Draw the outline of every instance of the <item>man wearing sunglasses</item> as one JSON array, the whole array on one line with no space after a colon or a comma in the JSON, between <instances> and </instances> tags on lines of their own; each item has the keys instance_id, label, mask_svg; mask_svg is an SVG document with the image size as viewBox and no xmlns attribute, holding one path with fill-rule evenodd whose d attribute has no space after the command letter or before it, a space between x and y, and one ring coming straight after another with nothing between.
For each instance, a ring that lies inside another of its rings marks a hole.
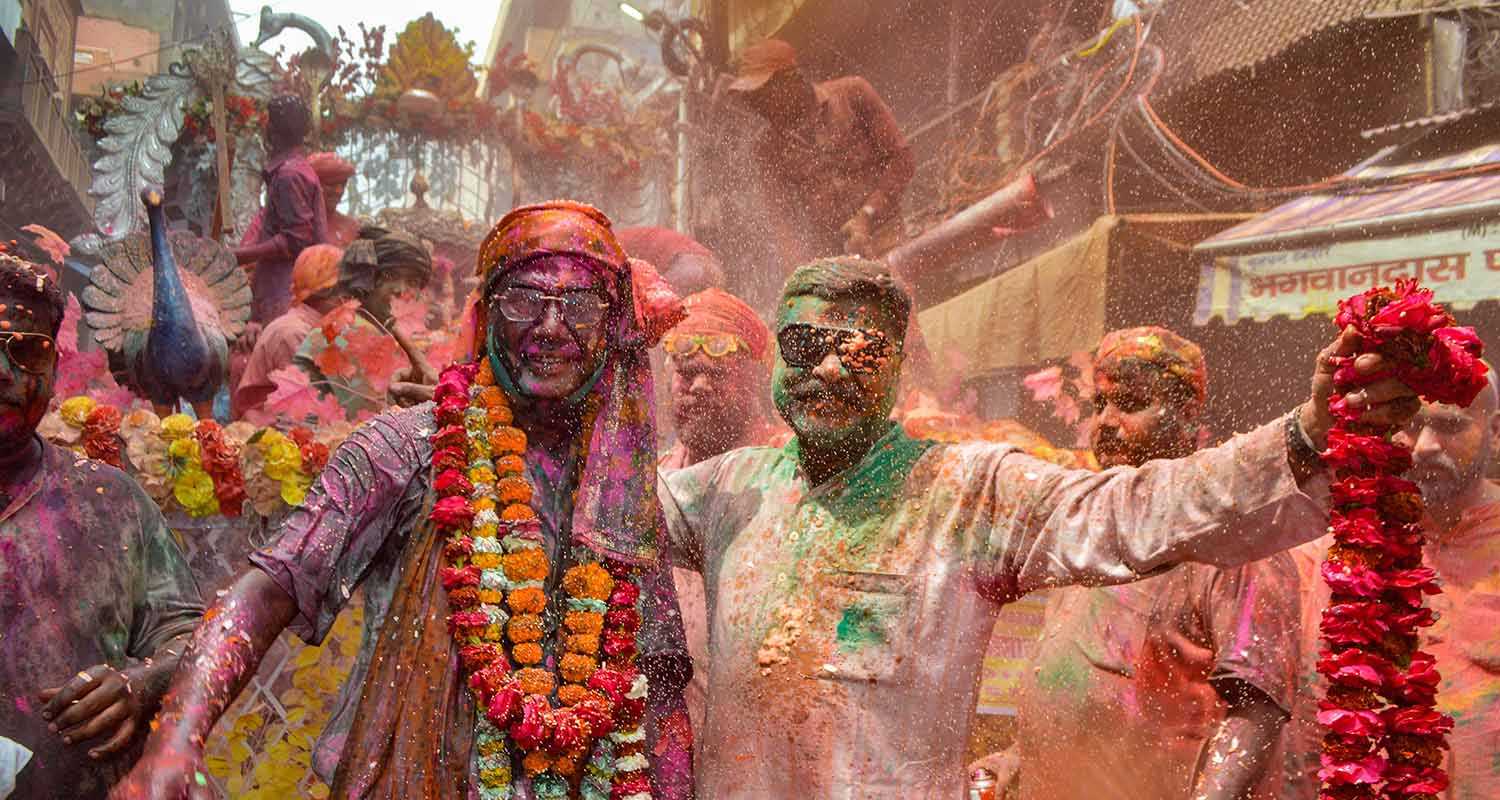
<instances>
[{"instance_id":1,"label":"man wearing sunglasses","mask_svg":"<svg viewBox=\"0 0 1500 800\"><path fill-rule=\"evenodd\" d=\"M802 267L786 282L776 319L778 354L772 377L774 403L796 436L785 448L744 448L664 476L661 494L677 561L705 575L711 643L707 716L699 746L698 794L714 798L949 798L962 796L965 752L983 655L999 607L1033 590L1062 584L1126 584L1187 560L1232 565L1261 558L1317 536L1327 525L1315 496L1327 491L1315 451L1331 426L1332 356L1352 352L1353 338L1342 338L1319 356L1311 400L1299 410L1223 445L1180 458L1096 473L1063 469L997 443L945 444L911 439L889 418L901 372L910 299L881 264L840 257ZM1376 419L1404 422L1418 407L1409 388L1387 380L1350 397ZM1379 370L1379 357L1362 356L1355 369Z\"/></svg>"},{"instance_id":2,"label":"man wearing sunglasses","mask_svg":"<svg viewBox=\"0 0 1500 800\"><path fill-rule=\"evenodd\" d=\"M203 608L196 585L178 545L154 502L123 472L44 442L34 432L52 397L56 365L55 343L65 307L61 288L39 267L0 251L0 642L0 750L21 756L0 761L0 786L14 785L14 798L66 797L99 800L131 764L133 746L138 744Z\"/></svg>"}]
</instances>

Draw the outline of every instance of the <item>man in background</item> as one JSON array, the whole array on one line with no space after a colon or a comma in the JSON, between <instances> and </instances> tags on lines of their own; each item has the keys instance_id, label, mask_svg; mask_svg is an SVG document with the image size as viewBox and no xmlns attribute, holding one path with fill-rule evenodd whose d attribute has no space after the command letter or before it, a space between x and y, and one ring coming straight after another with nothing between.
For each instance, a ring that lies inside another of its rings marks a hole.
<instances>
[{"instance_id":1,"label":"man in background","mask_svg":"<svg viewBox=\"0 0 1500 800\"><path fill-rule=\"evenodd\" d=\"M339 211L338 207L344 196L348 180L355 174L354 165L332 152L318 152L309 157L308 161L317 177L322 190L327 227L328 242L344 248L358 236L360 220Z\"/></svg>"},{"instance_id":2,"label":"man in background","mask_svg":"<svg viewBox=\"0 0 1500 800\"><path fill-rule=\"evenodd\" d=\"M1016 743L1003 757L988 760L1003 785L1019 772L1020 799L1041 800L1106 797L1128 800L1227 800L1274 797L1258 787L1274 774L1275 748L1292 704L1292 682L1297 666L1298 581L1291 557L1283 553L1233 569L1187 563L1159 576L1117 587L1063 587L1050 596L1037 653L1018 690ZM1146 327L1111 332L1100 342L1096 355L1092 447L1101 467L1139 467L1153 459L1182 458L1196 450L1200 419L1206 398L1206 367L1200 348L1166 329Z\"/></svg>"},{"instance_id":3,"label":"man in background","mask_svg":"<svg viewBox=\"0 0 1500 800\"><path fill-rule=\"evenodd\" d=\"M321 244L306 248L297 258L292 275L293 306L284 314L267 325L258 336L232 398L233 417L239 419L259 408L276 389L272 376L277 370L291 365L294 356L308 335L324 317L348 297L347 292L339 288L340 265L345 251L333 245Z\"/></svg>"}]
</instances>

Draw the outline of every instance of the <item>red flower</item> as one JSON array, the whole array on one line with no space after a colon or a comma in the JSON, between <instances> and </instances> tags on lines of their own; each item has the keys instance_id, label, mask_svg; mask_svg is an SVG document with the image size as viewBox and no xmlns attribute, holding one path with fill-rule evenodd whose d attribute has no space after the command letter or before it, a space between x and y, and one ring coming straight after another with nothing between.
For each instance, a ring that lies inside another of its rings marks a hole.
<instances>
[{"instance_id":1,"label":"red flower","mask_svg":"<svg viewBox=\"0 0 1500 800\"><path fill-rule=\"evenodd\" d=\"M434 413L439 425L463 425L468 405L467 395L451 394L436 406Z\"/></svg>"},{"instance_id":2,"label":"red flower","mask_svg":"<svg viewBox=\"0 0 1500 800\"><path fill-rule=\"evenodd\" d=\"M1352 710L1329 707L1321 709L1315 716L1321 726L1339 735L1355 737L1377 737L1385 731L1385 725L1380 714L1372 711Z\"/></svg>"},{"instance_id":3,"label":"red flower","mask_svg":"<svg viewBox=\"0 0 1500 800\"><path fill-rule=\"evenodd\" d=\"M610 605L618 607L634 607L640 595L640 590L634 583L626 581L617 581L613 592L608 601Z\"/></svg>"},{"instance_id":4,"label":"red flower","mask_svg":"<svg viewBox=\"0 0 1500 800\"><path fill-rule=\"evenodd\" d=\"M467 466L467 459L462 447L438 448L434 454L433 460L434 468L439 471L453 469L464 470Z\"/></svg>"},{"instance_id":5,"label":"red flower","mask_svg":"<svg viewBox=\"0 0 1500 800\"><path fill-rule=\"evenodd\" d=\"M450 371L443 372L434 389L434 401L440 406L450 398L460 398L466 407L468 401L468 391L471 381L471 377L466 377L460 372Z\"/></svg>"},{"instance_id":6,"label":"red flower","mask_svg":"<svg viewBox=\"0 0 1500 800\"><path fill-rule=\"evenodd\" d=\"M1326 641L1336 646L1359 644L1372 644L1378 642L1391 627L1385 619L1390 607L1374 602L1347 602L1333 604L1323 611L1320 629Z\"/></svg>"},{"instance_id":7,"label":"red flower","mask_svg":"<svg viewBox=\"0 0 1500 800\"><path fill-rule=\"evenodd\" d=\"M1433 767L1418 767L1401 764L1392 764L1386 771L1385 795L1390 798L1412 797L1418 795L1438 795L1445 791L1449 784L1448 776L1443 770Z\"/></svg>"},{"instance_id":8,"label":"red flower","mask_svg":"<svg viewBox=\"0 0 1500 800\"><path fill-rule=\"evenodd\" d=\"M549 750L557 754L565 754L579 749L587 745L589 732L586 724L570 709L561 709L553 712L551 720L551 737L547 745Z\"/></svg>"},{"instance_id":9,"label":"red flower","mask_svg":"<svg viewBox=\"0 0 1500 800\"><path fill-rule=\"evenodd\" d=\"M1387 577L1389 590L1409 606L1416 607L1420 606L1425 595L1441 594L1442 589L1437 585L1437 572L1428 566L1391 572Z\"/></svg>"},{"instance_id":10,"label":"red flower","mask_svg":"<svg viewBox=\"0 0 1500 800\"><path fill-rule=\"evenodd\" d=\"M610 796L611 800L622 800L636 794L648 794L652 791L649 779L642 773L628 773L625 775L616 777L612 787Z\"/></svg>"},{"instance_id":11,"label":"red flower","mask_svg":"<svg viewBox=\"0 0 1500 800\"><path fill-rule=\"evenodd\" d=\"M1385 525L1375 509L1366 507L1331 511L1330 518L1332 531L1337 540L1343 543L1376 548L1383 547L1387 540Z\"/></svg>"},{"instance_id":12,"label":"red flower","mask_svg":"<svg viewBox=\"0 0 1500 800\"><path fill-rule=\"evenodd\" d=\"M606 655L612 658L623 658L628 659L634 656L636 652L635 638L633 634L619 634L611 632L606 632L603 637L602 649Z\"/></svg>"},{"instance_id":13,"label":"red flower","mask_svg":"<svg viewBox=\"0 0 1500 800\"><path fill-rule=\"evenodd\" d=\"M640 626L640 615L632 605L627 607L616 607L606 612L605 623L610 628L629 633L635 632Z\"/></svg>"},{"instance_id":14,"label":"red flower","mask_svg":"<svg viewBox=\"0 0 1500 800\"><path fill-rule=\"evenodd\" d=\"M588 688L603 692L612 703L617 705L624 700L625 693L629 690L634 676L618 670L606 668L601 668L592 675L587 684Z\"/></svg>"},{"instance_id":15,"label":"red flower","mask_svg":"<svg viewBox=\"0 0 1500 800\"><path fill-rule=\"evenodd\" d=\"M460 660L465 670L469 672L474 672L504 659L504 655L499 645L486 643L485 644L467 645L460 648Z\"/></svg>"},{"instance_id":16,"label":"red flower","mask_svg":"<svg viewBox=\"0 0 1500 800\"><path fill-rule=\"evenodd\" d=\"M522 699L519 712L519 718L512 722L508 730L514 743L523 750L529 751L537 749L548 737L548 718L551 713L551 705L545 697L530 694Z\"/></svg>"},{"instance_id":17,"label":"red flower","mask_svg":"<svg viewBox=\"0 0 1500 800\"><path fill-rule=\"evenodd\" d=\"M1386 583L1381 574L1372 569L1356 565L1342 565L1326 560L1321 569L1322 576L1334 594L1370 598L1378 598L1385 589Z\"/></svg>"},{"instance_id":18,"label":"red flower","mask_svg":"<svg viewBox=\"0 0 1500 800\"><path fill-rule=\"evenodd\" d=\"M613 729L613 707L606 701L596 698L590 698L573 707L573 711L588 727L591 736L597 738L609 734Z\"/></svg>"},{"instance_id":19,"label":"red flower","mask_svg":"<svg viewBox=\"0 0 1500 800\"><path fill-rule=\"evenodd\" d=\"M461 496L466 497L473 492L474 488L472 483L468 479L460 470L450 469L439 472L434 482L434 490L440 497Z\"/></svg>"},{"instance_id":20,"label":"red flower","mask_svg":"<svg viewBox=\"0 0 1500 800\"><path fill-rule=\"evenodd\" d=\"M1391 733L1421 736L1436 736L1450 733L1454 726L1454 719L1429 707L1389 708L1382 713L1385 724Z\"/></svg>"},{"instance_id":21,"label":"red flower","mask_svg":"<svg viewBox=\"0 0 1500 800\"><path fill-rule=\"evenodd\" d=\"M467 433L463 425L445 425L432 437L432 444L434 448L439 450L447 448L463 448L467 442Z\"/></svg>"},{"instance_id":22,"label":"red flower","mask_svg":"<svg viewBox=\"0 0 1500 800\"><path fill-rule=\"evenodd\" d=\"M1368 475L1383 473L1399 474L1411 468L1411 454L1408 449L1395 444L1383 437L1357 434L1336 427L1328 434L1328 447L1322 457L1329 467L1345 473Z\"/></svg>"},{"instance_id":23,"label":"red flower","mask_svg":"<svg viewBox=\"0 0 1500 800\"><path fill-rule=\"evenodd\" d=\"M1422 393L1429 401L1468 406L1485 386L1487 369L1482 359L1482 344L1471 327L1449 327L1437 331L1429 353L1430 371L1439 378L1430 385L1424 385Z\"/></svg>"},{"instance_id":24,"label":"red flower","mask_svg":"<svg viewBox=\"0 0 1500 800\"><path fill-rule=\"evenodd\" d=\"M442 498L436 502L430 515L430 519L437 528L444 531L451 531L466 528L471 524L474 514L467 498L462 496L452 496Z\"/></svg>"},{"instance_id":25,"label":"red flower","mask_svg":"<svg viewBox=\"0 0 1500 800\"><path fill-rule=\"evenodd\" d=\"M504 729L520 713L523 695L513 681L501 686L496 690L487 707L485 712L487 719L497 727ZM477 673L472 680L477 681L483 673Z\"/></svg>"},{"instance_id":26,"label":"red flower","mask_svg":"<svg viewBox=\"0 0 1500 800\"><path fill-rule=\"evenodd\" d=\"M1317 664L1317 671L1333 683L1360 688L1379 689L1394 670L1393 666L1383 657L1355 648L1350 648L1335 654L1324 652Z\"/></svg>"},{"instance_id":27,"label":"red flower","mask_svg":"<svg viewBox=\"0 0 1500 800\"><path fill-rule=\"evenodd\" d=\"M468 586L478 586L480 581L480 568L475 566L468 566L461 568L443 567L440 572L441 581L445 589L450 591L456 588Z\"/></svg>"},{"instance_id":28,"label":"red flower","mask_svg":"<svg viewBox=\"0 0 1500 800\"><path fill-rule=\"evenodd\" d=\"M1429 653L1417 652L1406 669L1392 675L1388 685L1382 694L1393 701L1413 705L1430 705L1434 702L1441 677L1436 667L1435 660Z\"/></svg>"},{"instance_id":29,"label":"red flower","mask_svg":"<svg viewBox=\"0 0 1500 800\"><path fill-rule=\"evenodd\" d=\"M1336 760L1325 753L1321 758L1322 767L1319 772L1320 779L1326 784L1334 785L1345 784L1374 784L1380 781L1385 771L1387 761L1379 755L1371 755L1361 759L1352 761Z\"/></svg>"}]
</instances>

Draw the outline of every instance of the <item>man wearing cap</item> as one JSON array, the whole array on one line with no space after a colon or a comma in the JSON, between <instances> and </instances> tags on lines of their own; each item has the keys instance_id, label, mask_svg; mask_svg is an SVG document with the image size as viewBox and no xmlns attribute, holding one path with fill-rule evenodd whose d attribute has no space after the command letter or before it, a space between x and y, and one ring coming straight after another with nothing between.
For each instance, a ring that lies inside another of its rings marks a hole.
<instances>
[{"instance_id":1,"label":"man wearing cap","mask_svg":"<svg viewBox=\"0 0 1500 800\"><path fill-rule=\"evenodd\" d=\"M328 241L326 208L319 179L304 153L303 142L310 126L310 114L306 105L297 95L276 96L269 102L264 137L268 153L264 173L267 205L259 219L260 225L247 232L246 241L234 252L241 265L255 264L251 278L252 297L252 322L264 325L282 314L291 304L291 273L296 258L304 248Z\"/></svg>"},{"instance_id":2,"label":"man wearing cap","mask_svg":"<svg viewBox=\"0 0 1500 800\"><path fill-rule=\"evenodd\" d=\"M678 440L659 462L663 471L683 468L736 448L777 443L785 429L773 424L768 402L769 388L770 333L763 322L743 301L720 289L708 289L685 299L686 318L663 339L671 390L671 408ZM698 573L674 566L673 574L690 652L696 667L685 695L695 729L702 726L706 704L708 647L703 580Z\"/></svg>"},{"instance_id":3,"label":"man wearing cap","mask_svg":"<svg viewBox=\"0 0 1500 800\"><path fill-rule=\"evenodd\" d=\"M727 88L770 124L754 146L754 159L763 179L774 242L787 267L818 257L845 253L872 255L890 246L899 234L899 201L915 171L913 156L893 114L872 85L862 77L850 76L814 84L800 72L795 49L784 40L770 39L748 47L740 56L736 78Z\"/></svg>"},{"instance_id":4,"label":"man wearing cap","mask_svg":"<svg viewBox=\"0 0 1500 800\"><path fill-rule=\"evenodd\" d=\"M796 270L785 285L775 324L778 357L772 373L773 399L796 436L784 448L746 447L665 475L660 492L676 560L704 574L709 622L708 708L699 746L698 795L723 800L796 797L811 800L953 798L962 794L964 758L983 658L996 615L1004 604L1036 589L1079 584L1120 584L1147 577L1183 561L1232 566L1260 559L1314 537L1327 526L1319 501L1328 484L1316 451L1332 422L1328 410L1336 356L1354 351L1354 336L1343 336L1319 356L1309 400L1296 411L1215 448L1100 473L1057 467L1002 444L948 444L912 439L890 417L900 379L911 299L882 264L844 257L820 260ZM1350 397L1371 419L1401 424L1419 405L1409 388L1386 379ZM1365 355L1353 367L1366 374L1382 369L1380 357Z\"/></svg>"},{"instance_id":5,"label":"man wearing cap","mask_svg":"<svg viewBox=\"0 0 1500 800\"><path fill-rule=\"evenodd\" d=\"M339 288L340 265L344 251L332 245L321 244L308 247L297 257L292 274L292 289L294 304L286 313L274 320L260 332L232 397L233 418L239 419L256 410L276 390L271 375L277 370L291 365L295 355L309 334L325 316L346 299L347 293Z\"/></svg>"},{"instance_id":6,"label":"man wearing cap","mask_svg":"<svg viewBox=\"0 0 1500 800\"><path fill-rule=\"evenodd\" d=\"M312 644L322 640L353 591L363 588L368 629L338 708L319 746L334 748L331 798L518 800L685 798L691 794L691 735L680 695L690 670L672 591L656 488L654 417L647 350L681 315L681 302L662 287L651 266L627 259L603 214L579 203L557 202L514 209L490 231L479 256L480 293L468 316L466 362L443 372L433 402L380 414L354 432L335 452L302 504L208 613L172 686L142 760L113 796L119 800L176 799L195 791L206 738L282 629L288 626Z\"/></svg>"},{"instance_id":7,"label":"man wearing cap","mask_svg":"<svg viewBox=\"0 0 1500 800\"><path fill-rule=\"evenodd\" d=\"M1018 691L1016 745L994 764L1002 786L1019 770L1021 800L1070 800L1087 797L1217 800L1276 797L1276 745L1292 707L1298 659L1299 589L1297 568L1287 552L1231 569L1190 563L1137 583L1106 587L1064 587L1049 596L1040 645ZM1139 467L1154 459L1182 458L1196 451L1200 419L1206 398L1206 367L1200 347L1167 329L1146 327L1110 332L1099 344L1094 364L1093 452L1102 468Z\"/></svg>"},{"instance_id":8,"label":"man wearing cap","mask_svg":"<svg viewBox=\"0 0 1500 800\"><path fill-rule=\"evenodd\" d=\"M360 221L337 210L344 196L347 183L355 171L354 165L331 152L320 152L308 157L308 162L317 176L323 194L328 242L344 248L357 237L360 227Z\"/></svg>"}]
</instances>

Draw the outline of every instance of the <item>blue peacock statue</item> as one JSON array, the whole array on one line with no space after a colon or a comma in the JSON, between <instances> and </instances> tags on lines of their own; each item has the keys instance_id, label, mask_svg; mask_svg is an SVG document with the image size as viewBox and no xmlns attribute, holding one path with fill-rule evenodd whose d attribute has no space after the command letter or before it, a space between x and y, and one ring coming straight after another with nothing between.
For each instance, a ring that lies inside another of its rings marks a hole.
<instances>
[{"instance_id":1,"label":"blue peacock statue","mask_svg":"<svg viewBox=\"0 0 1500 800\"><path fill-rule=\"evenodd\" d=\"M184 231L168 231L159 190L142 191L150 232L103 245L103 262L90 273L90 284L82 293L86 321L106 350L117 381L156 405L159 411L174 410L181 400L192 404L201 418L206 418L213 398L227 379L230 346L243 330L250 314L251 290L231 251L218 243Z\"/></svg>"}]
</instances>

